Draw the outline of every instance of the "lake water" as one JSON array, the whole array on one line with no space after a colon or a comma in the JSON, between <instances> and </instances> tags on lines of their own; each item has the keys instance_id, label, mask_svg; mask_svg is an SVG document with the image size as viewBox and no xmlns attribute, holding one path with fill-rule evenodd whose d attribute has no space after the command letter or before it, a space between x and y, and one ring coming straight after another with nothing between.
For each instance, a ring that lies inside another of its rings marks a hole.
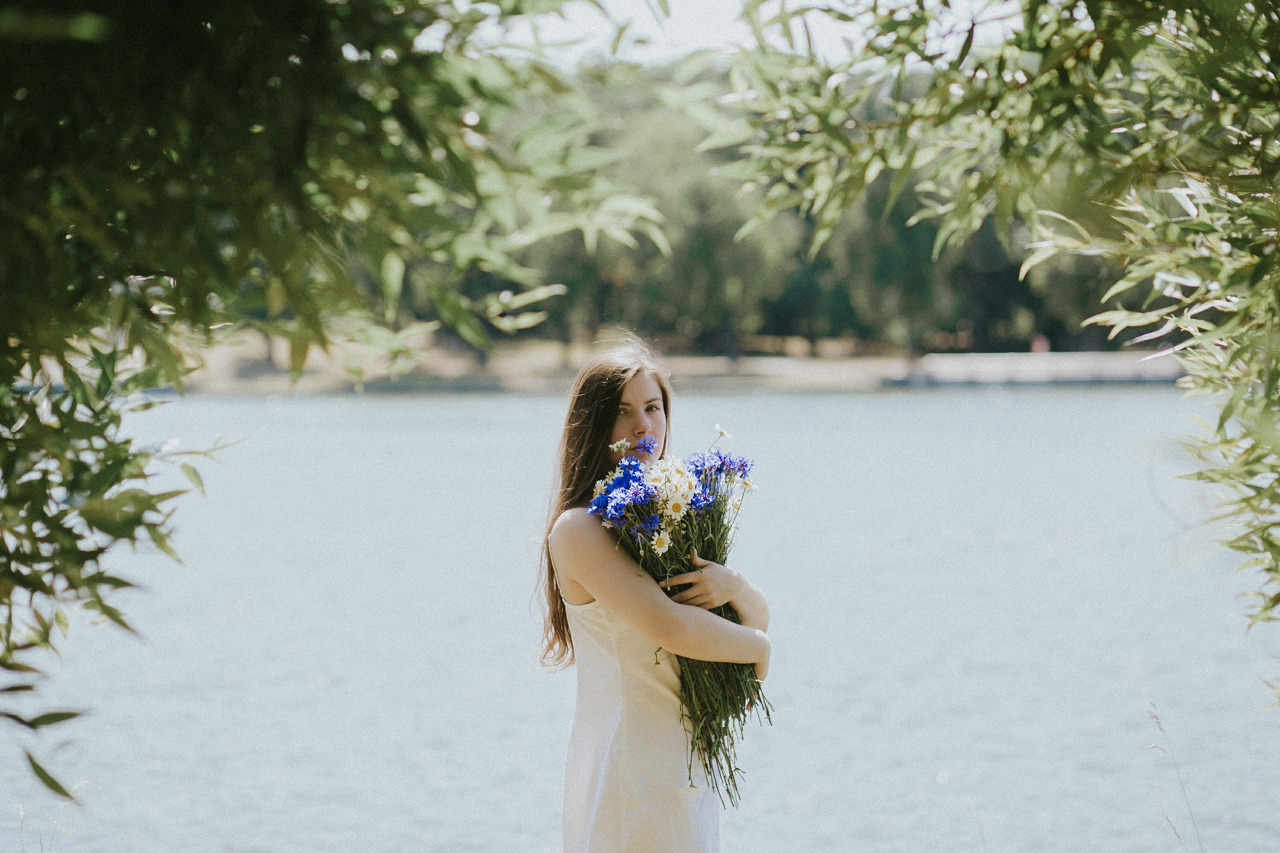
<instances>
[{"instance_id":1,"label":"lake water","mask_svg":"<svg viewBox=\"0 0 1280 853\"><path fill-rule=\"evenodd\" d=\"M1255 582L1215 540L1210 488L1175 478L1193 465L1177 443L1211 407L1168 387L917 391L857 396L750 395L677 397L673 443L681 455L706 447L719 423L736 436L729 448L756 459L759 490L749 498L732 560L771 595L775 651L767 691L776 710L772 728L750 728L740 753L746 771L741 809L723 814L724 851L1176 851L1251 851L1280 850L1280 717L1261 678L1280 678L1280 628L1246 629L1244 592ZM120 597L141 638L76 619L43 706L88 707L93 714L36 738L35 751L79 793L82 805L64 806L29 778L12 725L0 739L0 850L102 853L369 853L558 850L562 764L572 712L573 675L537 665L536 559L564 401L558 397L482 396L182 399L131 419L130 428L148 441L179 437L186 448L236 441L202 466L209 494L179 500L177 544L186 564L120 551L110 564L147 588Z\"/></svg>"}]
</instances>

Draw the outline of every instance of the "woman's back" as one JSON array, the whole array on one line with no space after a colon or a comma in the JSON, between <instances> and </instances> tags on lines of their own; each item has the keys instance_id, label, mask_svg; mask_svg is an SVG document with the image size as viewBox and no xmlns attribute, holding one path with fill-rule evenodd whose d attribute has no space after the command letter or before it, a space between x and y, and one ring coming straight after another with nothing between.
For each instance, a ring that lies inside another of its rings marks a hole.
<instances>
[{"instance_id":1,"label":"woman's back","mask_svg":"<svg viewBox=\"0 0 1280 853\"><path fill-rule=\"evenodd\" d=\"M720 801L706 783L698 761L690 768L687 736L681 718L678 669L674 657L658 649L641 632L598 602L566 606L573 641L577 676L577 703L567 762L563 822L566 853L660 853L718 851Z\"/></svg>"}]
</instances>

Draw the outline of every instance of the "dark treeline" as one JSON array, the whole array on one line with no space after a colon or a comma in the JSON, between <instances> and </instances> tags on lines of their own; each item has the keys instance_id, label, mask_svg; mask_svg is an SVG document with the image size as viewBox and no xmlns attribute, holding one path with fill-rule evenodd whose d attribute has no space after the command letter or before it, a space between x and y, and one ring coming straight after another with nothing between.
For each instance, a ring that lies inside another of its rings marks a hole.
<instances>
[{"instance_id":1,"label":"dark treeline","mask_svg":"<svg viewBox=\"0 0 1280 853\"><path fill-rule=\"evenodd\" d=\"M912 180L895 189L888 173L876 179L813 258L808 253L814 225L791 210L739 239L734 238L762 201L733 174L733 148L699 150L710 131L690 103L705 111L717 91L731 92L727 76L705 72L694 82L672 80L673 70L612 66L579 72L599 122L594 141L619 153L607 175L651 197L665 218L666 249L645 238L632 247L603 237L591 252L579 233L543 241L521 258L527 266L545 271L546 281L565 285L565 295L546 304L547 322L521 334L570 340L591 339L614 324L660 340L671 350L730 355L777 347L782 339L843 339L845 352L1025 351L1038 344L1065 351L1115 347L1097 327L1080 325L1102 308L1099 300L1115 273L1083 258L1035 269L1025 281L1018 274L1023 252L1017 229L1010 240L1000 240L989 222L961 248L932 258L936 229L929 219L907 226L920 207ZM502 282L489 273L473 272L467 288L478 295L501 288Z\"/></svg>"}]
</instances>

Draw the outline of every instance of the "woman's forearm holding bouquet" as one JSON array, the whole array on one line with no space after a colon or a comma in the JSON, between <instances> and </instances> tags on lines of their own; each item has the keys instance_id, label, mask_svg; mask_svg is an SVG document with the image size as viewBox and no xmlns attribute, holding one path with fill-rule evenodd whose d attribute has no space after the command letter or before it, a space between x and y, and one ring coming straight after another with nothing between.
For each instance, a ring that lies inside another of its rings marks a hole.
<instances>
[{"instance_id":1,"label":"woman's forearm holding bouquet","mask_svg":"<svg viewBox=\"0 0 1280 853\"><path fill-rule=\"evenodd\" d=\"M573 510L564 514L552 528L550 539L562 581L580 586L593 599L598 600L613 612L626 614L625 618L658 646L671 653L692 659L756 665L758 671L767 669L771 648L762 626L733 623L698 606L681 603L667 596L647 573L642 572L634 560L618 547L613 536L583 510ZM719 572L713 571L707 576L716 579L716 589L728 588ZM733 571L717 564L710 564L725 572Z\"/></svg>"},{"instance_id":2,"label":"woman's forearm holding bouquet","mask_svg":"<svg viewBox=\"0 0 1280 853\"><path fill-rule=\"evenodd\" d=\"M671 597L672 601L709 610L724 604L730 604L739 615L742 626L767 633L769 622L769 609L767 600L762 591L737 570L702 558L694 553L691 560L698 570L673 577L659 584L663 588L676 589ZM768 660L756 661L757 677L763 680L767 673Z\"/></svg>"}]
</instances>

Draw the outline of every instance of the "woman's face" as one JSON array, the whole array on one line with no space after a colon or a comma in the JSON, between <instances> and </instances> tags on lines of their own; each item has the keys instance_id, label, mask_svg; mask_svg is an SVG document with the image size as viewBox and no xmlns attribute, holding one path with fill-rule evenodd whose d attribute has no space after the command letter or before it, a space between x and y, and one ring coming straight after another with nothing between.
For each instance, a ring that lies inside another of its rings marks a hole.
<instances>
[{"instance_id":1,"label":"woman's face","mask_svg":"<svg viewBox=\"0 0 1280 853\"><path fill-rule=\"evenodd\" d=\"M652 375L641 371L624 386L610 441L612 445L625 438L633 448L642 438L651 437L654 443L654 458L660 457L665 447L666 416L661 388ZM611 451L615 464L624 455Z\"/></svg>"}]
</instances>

